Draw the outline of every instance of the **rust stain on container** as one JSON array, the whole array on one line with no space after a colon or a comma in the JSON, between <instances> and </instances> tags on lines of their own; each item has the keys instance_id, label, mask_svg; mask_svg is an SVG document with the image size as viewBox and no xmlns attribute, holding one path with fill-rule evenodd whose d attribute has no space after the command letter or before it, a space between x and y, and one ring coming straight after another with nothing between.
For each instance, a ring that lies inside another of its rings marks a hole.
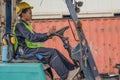
<instances>
[{"instance_id":1,"label":"rust stain on container","mask_svg":"<svg viewBox=\"0 0 120 80\"><path fill-rule=\"evenodd\" d=\"M81 20L82 24L82 26L85 36L87 40L93 56L96 63L98 69L100 73L116 73L118 72L117 69L114 68L115 64L116 64L120 63L120 18L92 18L90 19L83 19ZM31 23L33 27L34 30L39 33L39 32L44 33L42 32L46 32L53 26L55 26L57 30L62 29L60 28L70 25L73 30L75 34L75 37L78 39L74 26L72 20L64 19L60 19L62 20L35 20ZM53 37L53 38L49 40L44 43L45 47L50 47L58 49L61 52L70 60L68 56L68 55L67 51L63 48L63 44L61 40L57 37ZM70 45L71 43L72 47L76 47L74 46L77 45L77 43L74 38L72 34L72 32L70 28L63 34L67 37L69 37Z\"/></svg>"}]
</instances>

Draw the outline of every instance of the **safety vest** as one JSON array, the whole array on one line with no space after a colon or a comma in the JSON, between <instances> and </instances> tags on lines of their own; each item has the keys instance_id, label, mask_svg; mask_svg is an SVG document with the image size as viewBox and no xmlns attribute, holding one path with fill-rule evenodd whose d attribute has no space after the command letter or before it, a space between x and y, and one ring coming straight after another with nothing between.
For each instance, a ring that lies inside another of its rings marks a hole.
<instances>
[{"instance_id":1,"label":"safety vest","mask_svg":"<svg viewBox=\"0 0 120 80\"><path fill-rule=\"evenodd\" d=\"M35 48L44 47L42 46L44 45L39 42L35 42L35 43L30 41L27 39L25 39L25 42L28 48ZM16 24L20 22L16 22L14 25L13 32L15 39L16 42L15 42L14 46L15 52L18 46L18 40L15 33ZM31 26L26 24L23 22L22 22L27 29L32 33L34 34L33 30Z\"/></svg>"}]
</instances>

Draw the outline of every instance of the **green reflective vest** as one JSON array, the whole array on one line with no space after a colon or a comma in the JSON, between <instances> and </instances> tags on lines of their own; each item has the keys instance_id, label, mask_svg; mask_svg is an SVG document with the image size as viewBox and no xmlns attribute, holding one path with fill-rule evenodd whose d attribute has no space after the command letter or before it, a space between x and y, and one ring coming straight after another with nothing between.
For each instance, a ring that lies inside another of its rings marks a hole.
<instances>
[{"instance_id":1,"label":"green reflective vest","mask_svg":"<svg viewBox=\"0 0 120 80\"><path fill-rule=\"evenodd\" d=\"M25 42L28 48L36 48L43 47L43 43L42 45L40 42L35 42L35 43L30 41L26 39L25 38ZM13 31L16 42L15 42L14 46L15 52L18 46L18 40L15 33L16 24L20 22L18 22L14 24L14 26ZM33 30L31 26L26 24L23 22L24 26L32 33L34 34Z\"/></svg>"}]
</instances>

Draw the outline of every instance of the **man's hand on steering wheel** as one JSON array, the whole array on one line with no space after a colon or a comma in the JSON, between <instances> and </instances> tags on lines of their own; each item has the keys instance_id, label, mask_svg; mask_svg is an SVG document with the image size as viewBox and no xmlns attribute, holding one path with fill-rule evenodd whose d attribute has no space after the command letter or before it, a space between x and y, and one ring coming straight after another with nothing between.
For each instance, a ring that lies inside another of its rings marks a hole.
<instances>
[{"instance_id":1,"label":"man's hand on steering wheel","mask_svg":"<svg viewBox=\"0 0 120 80\"><path fill-rule=\"evenodd\" d=\"M52 36L57 36L62 37L64 33L69 27L70 26L67 26L63 28L59 29L61 30L56 31L56 29L54 25L48 32L47 35L50 37L48 38L52 38Z\"/></svg>"},{"instance_id":2,"label":"man's hand on steering wheel","mask_svg":"<svg viewBox=\"0 0 120 80\"><path fill-rule=\"evenodd\" d=\"M54 25L52 28L51 27L47 33L47 36L49 36L56 32L56 27Z\"/></svg>"}]
</instances>

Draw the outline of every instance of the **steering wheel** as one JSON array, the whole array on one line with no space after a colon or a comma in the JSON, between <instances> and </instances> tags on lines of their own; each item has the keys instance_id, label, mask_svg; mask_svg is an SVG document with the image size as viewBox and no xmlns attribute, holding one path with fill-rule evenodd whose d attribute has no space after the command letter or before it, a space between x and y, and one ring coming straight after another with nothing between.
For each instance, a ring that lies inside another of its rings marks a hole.
<instances>
[{"instance_id":1,"label":"steering wheel","mask_svg":"<svg viewBox=\"0 0 120 80\"><path fill-rule=\"evenodd\" d=\"M56 36L60 36L58 37L63 36L64 32L70 27L68 26L65 27L51 34L49 37Z\"/></svg>"}]
</instances>

